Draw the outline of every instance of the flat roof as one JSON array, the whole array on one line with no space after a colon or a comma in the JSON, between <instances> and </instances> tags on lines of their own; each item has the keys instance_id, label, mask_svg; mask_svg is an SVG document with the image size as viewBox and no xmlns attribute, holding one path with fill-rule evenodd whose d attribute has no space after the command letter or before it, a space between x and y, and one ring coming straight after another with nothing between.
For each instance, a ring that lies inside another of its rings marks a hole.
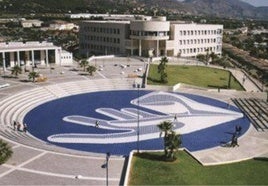
<instances>
[{"instance_id":1,"label":"flat roof","mask_svg":"<svg viewBox=\"0 0 268 186\"><path fill-rule=\"evenodd\" d=\"M125 23L126 24L130 24L130 21L127 21L123 20L125 21L117 20L89 20L85 21L82 21L83 24L84 22L87 23L116 23L120 24Z\"/></svg>"},{"instance_id":2,"label":"flat roof","mask_svg":"<svg viewBox=\"0 0 268 186\"><path fill-rule=\"evenodd\" d=\"M55 49L58 49L62 47L55 46L53 43L47 42L40 42L36 41L38 42L1 42L0 45L0 52L5 52L20 51L37 50Z\"/></svg>"}]
</instances>

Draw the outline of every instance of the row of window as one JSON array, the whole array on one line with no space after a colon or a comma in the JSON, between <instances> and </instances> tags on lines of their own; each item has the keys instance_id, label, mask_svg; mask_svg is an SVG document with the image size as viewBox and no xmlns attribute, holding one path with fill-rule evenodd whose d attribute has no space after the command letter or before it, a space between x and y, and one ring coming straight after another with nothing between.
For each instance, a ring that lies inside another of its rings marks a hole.
<instances>
[{"instance_id":1,"label":"row of window","mask_svg":"<svg viewBox=\"0 0 268 186\"><path fill-rule=\"evenodd\" d=\"M193 39L183 40L179 40L179 43L180 45L199 44L212 43L221 43L221 38L217 38L217 39L215 38L211 38L209 39ZM217 41L218 39L218 42Z\"/></svg>"},{"instance_id":2,"label":"row of window","mask_svg":"<svg viewBox=\"0 0 268 186\"><path fill-rule=\"evenodd\" d=\"M118 43L119 45L120 41L120 38L105 37L97 36L84 35L84 39L88 41L95 41L99 42L114 43Z\"/></svg>"},{"instance_id":3,"label":"row of window","mask_svg":"<svg viewBox=\"0 0 268 186\"><path fill-rule=\"evenodd\" d=\"M73 57L69 56L61 56L61 59L71 59Z\"/></svg>"},{"instance_id":4,"label":"row of window","mask_svg":"<svg viewBox=\"0 0 268 186\"><path fill-rule=\"evenodd\" d=\"M100 51L104 53L104 52L113 53L120 53L120 48L118 47L109 46L99 45L91 44L81 43L81 47L82 49L86 49L92 51Z\"/></svg>"},{"instance_id":5,"label":"row of window","mask_svg":"<svg viewBox=\"0 0 268 186\"><path fill-rule=\"evenodd\" d=\"M219 29L215 30L184 30L180 31L180 35L182 36L186 36L187 34L187 36L192 35L211 35L222 34L222 29Z\"/></svg>"},{"instance_id":6,"label":"row of window","mask_svg":"<svg viewBox=\"0 0 268 186\"><path fill-rule=\"evenodd\" d=\"M93 27L85 26L83 29L84 31L89 32L99 33L114 34L120 34L120 29L116 28L109 28L97 27Z\"/></svg>"},{"instance_id":7,"label":"row of window","mask_svg":"<svg viewBox=\"0 0 268 186\"><path fill-rule=\"evenodd\" d=\"M138 31L132 30L131 33L131 35L136 36L161 36L159 37L168 36L169 34L169 32L163 31L157 31L159 32L155 31Z\"/></svg>"},{"instance_id":8,"label":"row of window","mask_svg":"<svg viewBox=\"0 0 268 186\"><path fill-rule=\"evenodd\" d=\"M221 51L221 47L219 46L215 47L209 47L193 48L181 49L180 48L179 53L183 54L187 54L196 53L194 54L198 53L207 52L207 50L210 52L215 52L213 53L219 52Z\"/></svg>"}]
</instances>

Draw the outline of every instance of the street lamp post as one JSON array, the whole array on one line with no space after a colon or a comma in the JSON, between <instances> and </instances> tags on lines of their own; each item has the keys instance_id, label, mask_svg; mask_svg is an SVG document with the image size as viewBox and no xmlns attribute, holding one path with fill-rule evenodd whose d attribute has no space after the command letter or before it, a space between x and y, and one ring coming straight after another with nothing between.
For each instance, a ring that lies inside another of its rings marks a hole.
<instances>
[{"instance_id":1,"label":"street lamp post","mask_svg":"<svg viewBox=\"0 0 268 186\"><path fill-rule=\"evenodd\" d=\"M138 92L138 97L137 104L138 102L137 117L137 151L139 154L139 137L140 133L139 135L140 131L139 129L140 121L140 115L139 104L140 90L140 84L137 84Z\"/></svg>"},{"instance_id":2,"label":"street lamp post","mask_svg":"<svg viewBox=\"0 0 268 186\"><path fill-rule=\"evenodd\" d=\"M110 156L110 154L108 151L106 154L106 186L108 186L108 164Z\"/></svg>"}]
</instances>

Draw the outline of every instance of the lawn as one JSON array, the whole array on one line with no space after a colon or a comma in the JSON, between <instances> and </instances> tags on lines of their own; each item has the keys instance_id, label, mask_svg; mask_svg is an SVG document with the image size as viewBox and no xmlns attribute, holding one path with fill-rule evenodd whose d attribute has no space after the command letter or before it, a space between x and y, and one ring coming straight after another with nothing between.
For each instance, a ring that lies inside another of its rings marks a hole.
<instances>
[{"instance_id":1,"label":"lawn","mask_svg":"<svg viewBox=\"0 0 268 186\"><path fill-rule=\"evenodd\" d=\"M168 65L167 68L168 79L168 83L165 85L172 86L173 86L178 83L183 83L196 86L208 88L214 88L218 87L223 88L227 88L229 79L229 73L231 72L221 69L212 68L201 66L188 66L172 65ZM157 69L158 65L150 65L150 68L148 78L148 84L155 85L160 85L162 84L158 81L160 80L160 76L157 71ZM242 90L244 90L242 86L237 82L233 76L231 76L231 89Z\"/></svg>"},{"instance_id":2,"label":"lawn","mask_svg":"<svg viewBox=\"0 0 268 186\"><path fill-rule=\"evenodd\" d=\"M250 160L245 161L237 163L215 166L209 166L205 167L200 164L187 153L184 151L179 151L177 154L178 159L174 162L167 162L161 161L161 157L164 153L142 153L137 156L135 155L133 158L129 182L128 185L268 185L268 159Z\"/></svg>"}]
</instances>

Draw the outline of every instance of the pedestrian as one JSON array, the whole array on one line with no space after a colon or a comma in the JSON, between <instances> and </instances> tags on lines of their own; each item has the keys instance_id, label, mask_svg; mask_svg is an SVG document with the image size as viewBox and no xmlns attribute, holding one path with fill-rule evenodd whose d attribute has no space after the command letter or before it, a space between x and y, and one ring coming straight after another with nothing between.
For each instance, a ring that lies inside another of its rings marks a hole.
<instances>
[{"instance_id":1,"label":"pedestrian","mask_svg":"<svg viewBox=\"0 0 268 186\"><path fill-rule=\"evenodd\" d=\"M230 104L231 106L230 99L227 103L227 108L230 109Z\"/></svg>"},{"instance_id":2,"label":"pedestrian","mask_svg":"<svg viewBox=\"0 0 268 186\"><path fill-rule=\"evenodd\" d=\"M233 134L231 142L231 147L239 146L238 143L238 139L236 135L237 134Z\"/></svg>"},{"instance_id":3,"label":"pedestrian","mask_svg":"<svg viewBox=\"0 0 268 186\"><path fill-rule=\"evenodd\" d=\"M246 80L246 76L245 75L242 79L243 83L244 84Z\"/></svg>"},{"instance_id":4,"label":"pedestrian","mask_svg":"<svg viewBox=\"0 0 268 186\"><path fill-rule=\"evenodd\" d=\"M25 132L27 132L27 127L26 123L24 123L23 128L23 132L27 133Z\"/></svg>"},{"instance_id":5,"label":"pedestrian","mask_svg":"<svg viewBox=\"0 0 268 186\"><path fill-rule=\"evenodd\" d=\"M261 115L262 111L260 108L258 111L258 117L262 116Z\"/></svg>"},{"instance_id":6,"label":"pedestrian","mask_svg":"<svg viewBox=\"0 0 268 186\"><path fill-rule=\"evenodd\" d=\"M16 130L17 122L15 120L13 123L13 127L14 131Z\"/></svg>"},{"instance_id":7,"label":"pedestrian","mask_svg":"<svg viewBox=\"0 0 268 186\"><path fill-rule=\"evenodd\" d=\"M17 127L17 131L20 131L21 125L18 121L16 125Z\"/></svg>"},{"instance_id":8,"label":"pedestrian","mask_svg":"<svg viewBox=\"0 0 268 186\"><path fill-rule=\"evenodd\" d=\"M235 130L236 135L240 135L241 133L242 127L240 125L236 125Z\"/></svg>"},{"instance_id":9,"label":"pedestrian","mask_svg":"<svg viewBox=\"0 0 268 186\"><path fill-rule=\"evenodd\" d=\"M96 120L95 125L95 127L99 127L99 120Z\"/></svg>"},{"instance_id":10,"label":"pedestrian","mask_svg":"<svg viewBox=\"0 0 268 186\"><path fill-rule=\"evenodd\" d=\"M174 120L175 121L177 121L177 115L175 113Z\"/></svg>"}]
</instances>

